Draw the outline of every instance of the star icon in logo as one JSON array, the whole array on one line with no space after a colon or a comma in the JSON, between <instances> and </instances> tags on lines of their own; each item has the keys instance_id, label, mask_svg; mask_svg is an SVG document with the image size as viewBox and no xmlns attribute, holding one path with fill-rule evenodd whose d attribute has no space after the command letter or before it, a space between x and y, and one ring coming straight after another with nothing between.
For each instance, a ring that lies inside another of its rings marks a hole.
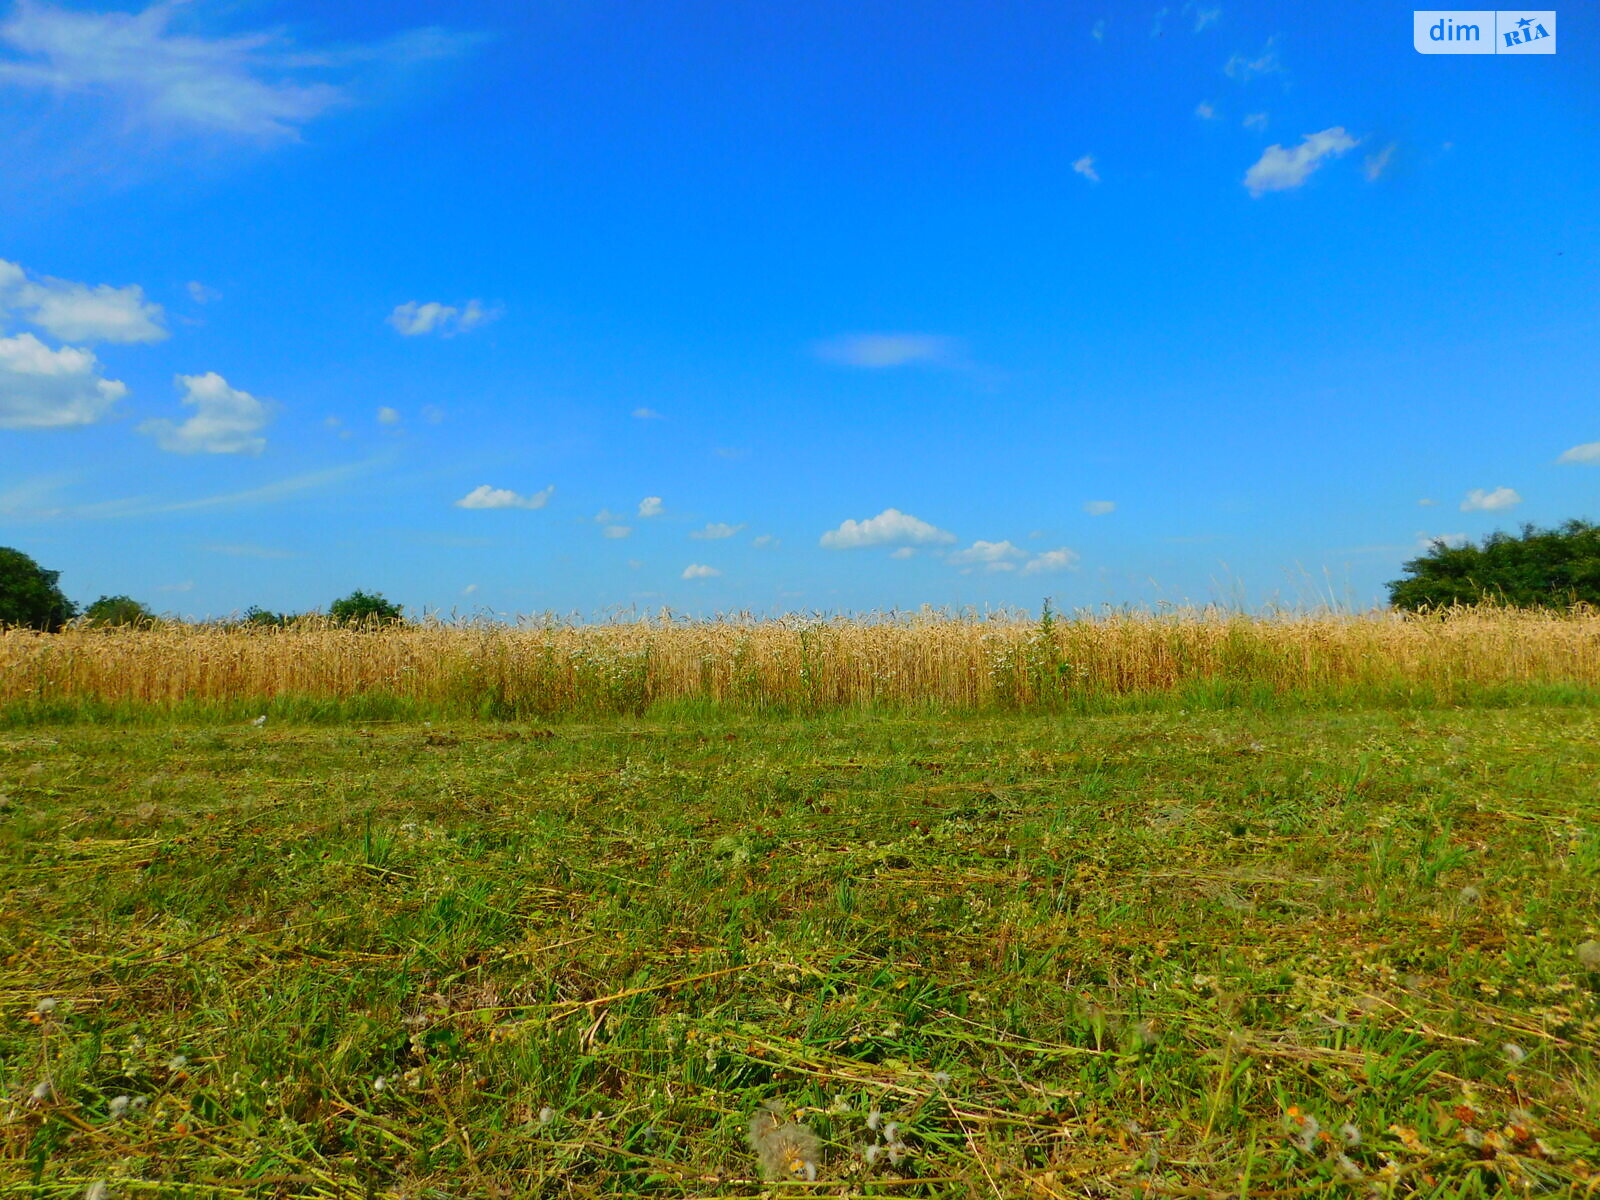
<instances>
[{"instance_id":1,"label":"star icon in logo","mask_svg":"<svg viewBox=\"0 0 1600 1200\"><path fill-rule=\"evenodd\" d=\"M1525 17L1519 20L1518 25L1525 30L1525 29L1534 22L1529 18Z\"/></svg>"}]
</instances>

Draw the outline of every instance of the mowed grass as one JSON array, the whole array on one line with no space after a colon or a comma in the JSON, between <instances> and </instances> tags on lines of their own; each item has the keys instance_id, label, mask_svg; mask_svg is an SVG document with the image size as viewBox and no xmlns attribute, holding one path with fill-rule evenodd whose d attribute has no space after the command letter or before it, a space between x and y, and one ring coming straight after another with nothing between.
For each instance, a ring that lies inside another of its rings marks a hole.
<instances>
[{"instance_id":1,"label":"mowed grass","mask_svg":"<svg viewBox=\"0 0 1600 1200\"><path fill-rule=\"evenodd\" d=\"M179 723L35 725L0 732L0 1195L469 1197L758 1195L1267 1197L1307 1194L1439 1197L1594 1193L1600 1125L1600 876L1600 728L1588 706L1495 708L1151 711L1138 714L746 717L706 712L586 723ZM744 1131L761 1102L775 1099L821 1137L817 1182L761 1182Z\"/></svg>"}]
</instances>

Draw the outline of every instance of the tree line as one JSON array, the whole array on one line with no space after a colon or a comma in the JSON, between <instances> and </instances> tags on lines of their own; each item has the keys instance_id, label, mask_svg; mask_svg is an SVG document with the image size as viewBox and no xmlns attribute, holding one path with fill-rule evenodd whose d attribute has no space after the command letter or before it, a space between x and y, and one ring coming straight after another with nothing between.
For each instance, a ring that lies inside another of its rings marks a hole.
<instances>
[{"instance_id":1,"label":"tree line","mask_svg":"<svg viewBox=\"0 0 1600 1200\"><path fill-rule=\"evenodd\" d=\"M1403 564L1404 577L1387 583L1391 606L1405 611L1421 611L1487 603L1526 608L1568 609L1580 605L1600 607L1600 525L1576 518L1552 529L1525 525L1519 534L1492 533L1480 543L1453 545L1442 539L1432 541L1421 555ZM102 596L80 610L58 587L59 572L45 569L22 551L0 547L0 627L15 626L54 632L75 619L102 626L134 626L152 624L162 619L128 595ZM362 626L403 622L403 609L380 594L357 590L332 602L326 615L336 622ZM252 606L238 619L240 624L269 626L289 624L296 616Z\"/></svg>"}]
</instances>

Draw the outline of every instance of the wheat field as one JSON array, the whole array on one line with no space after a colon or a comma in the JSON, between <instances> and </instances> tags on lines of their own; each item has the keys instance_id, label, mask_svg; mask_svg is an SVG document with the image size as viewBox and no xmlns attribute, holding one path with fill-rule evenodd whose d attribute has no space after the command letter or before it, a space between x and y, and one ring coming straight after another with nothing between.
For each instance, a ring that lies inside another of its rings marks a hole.
<instances>
[{"instance_id":1,"label":"wheat field","mask_svg":"<svg viewBox=\"0 0 1600 1200\"><path fill-rule=\"evenodd\" d=\"M1467 696L1483 689L1553 686L1588 688L1600 682L1600 615L1481 607L1423 615L1384 612L1250 616L1217 610L1032 618L957 616L933 611L863 617L687 620L666 616L622 623L426 623L355 629L309 617L283 627L166 623L143 629L76 627L50 636L17 629L0 632L0 702L55 701L161 706L185 702L269 702L286 698L373 699L468 709L501 716L643 712L657 702L705 701L757 710L887 705L962 710L1074 706L1121 697L1240 688L1259 696L1385 691L1406 702Z\"/></svg>"}]
</instances>

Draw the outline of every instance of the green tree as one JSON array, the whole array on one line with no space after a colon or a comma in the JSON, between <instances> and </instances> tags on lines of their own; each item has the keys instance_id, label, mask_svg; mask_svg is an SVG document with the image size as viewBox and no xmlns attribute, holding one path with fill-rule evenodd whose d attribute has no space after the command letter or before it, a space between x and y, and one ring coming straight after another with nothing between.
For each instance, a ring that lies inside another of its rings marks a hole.
<instances>
[{"instance_id":1,"label":"green tree","mask_svg":"<svg viewBox=\"0 0 1600 1200\"><path fill-rule=\"evenodd\" d=\"M1577 603L1600 605L1600 525L1573 519L1556 528L1542 529L1526 524L1518 536L1496 531L1478 545L1451 546L1436 540L1425 554L1404 564L1408 577L1388 583L1391 603L1398 608L1412 610L1489 601L1524 607L1569 607Z\"/></svg>"},{"instance_id":2,"label":"green tree","mask_svg":"<svg viewBox=\"0 0 1600 1200\"><path fill-rule=\"evenodd\" d=\"M141 626L153 624L157 619L155 614L139 602L125 595L109 596L103 595L84 609L84 617L93 624L105 626Z\"/></svg>"},{"instance_id":3,"label":"green tree","mask_svg":"<svg viewBox=\"0 0 1600 1200\"><path fill-rule=\"evenodd\" d=\"M292 618L289 614L279 614L252 604L242 615L240 624L255 626L275 626L279 627L287 625Z\"/></svg>"},{"instance_id":4,"label":"green tree","mask_svg":"<svg viewBox=\"0 0 1600 1200\"><path fill-rule=\"evenodd\" d=\"M0 626L19 626L53 632L76 615L76 607L57 587L59 572L45 570L29 556L15 549L0 547Z\"/></svg>"},{"instance_id":5,"label":"green tree","mask_svg":"<svg viewBox=\"0 0 1600 1200\"><path fill-rule=\"evenodd\" d=\"M403 620L401 607L384 598L381 593L368 594L357 589L348 596L335 601L330 607L330 616L337 622L356 625L383 624L397 623Z\"/></svg>"}]
</instances>

